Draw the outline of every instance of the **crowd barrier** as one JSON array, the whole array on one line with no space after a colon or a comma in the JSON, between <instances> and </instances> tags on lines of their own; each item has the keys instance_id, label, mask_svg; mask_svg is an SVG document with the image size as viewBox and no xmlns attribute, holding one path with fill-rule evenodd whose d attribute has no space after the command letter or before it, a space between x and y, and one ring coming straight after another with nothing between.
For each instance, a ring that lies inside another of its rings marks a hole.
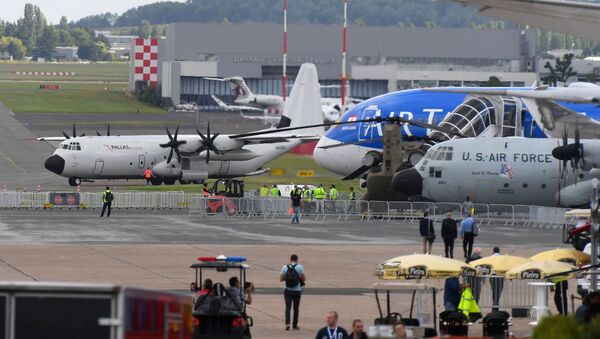
<instances>
[{"instance_id":1,"label":"crowd barrier","mask_svg":"<svg viewBox=\"0 0 600 339\"><path fill-rule=\"evenodd\" d=\"M275 219L289 217L290 203L289 198L262 198L258 197L238 198L209 197L177 191L171 192L154 192L133 191L129 192L114 192L113 208L135 210L161 210L168 209L181 211L196 215L216 215L234 217L258 217ZM462 205L457 203L431 202L341 200L303 201L300 210L301 217L319 220L335 220L340 221L352 219L371 221L388 222L398 220L414 222L423 216L423 212L428 212L435 222L442 220L449 211L456 218L460 218ZM482 227L491 224L497 225L535 227L551 229L560 229L566 222L564 217L566 209L560 208L519 205L485 204L474 204L474 216ZM77 204L69 204L63 201L64 205L58 205L50 199L53 193L45 192L30 192L0 191L0 209L14 209L81 208L90 209L102 207L102 192L67 193L71 195L78 195Z\"/></svg>"}]
</instances>

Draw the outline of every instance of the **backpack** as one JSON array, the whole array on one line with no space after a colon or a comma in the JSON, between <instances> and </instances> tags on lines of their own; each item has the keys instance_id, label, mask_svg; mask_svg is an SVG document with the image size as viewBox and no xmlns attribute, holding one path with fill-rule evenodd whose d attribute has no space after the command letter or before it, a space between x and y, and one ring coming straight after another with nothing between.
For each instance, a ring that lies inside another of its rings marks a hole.
<instances>
[{"instance_id":1,"label":"backpack","mask_svg":"<svg viewBox=\"0 0 600 339\"><path fill-rule=\"evenodd\" d=\"M105 200L108 202L112 202L114 200L114 196L112 192L106 192L105 195Z\"/></svg>"},{"instance_id":2,"label":"backpack","mask_svg":"<svg viewBox=\"0 0 600 339\"><path fill-rule=\"evenodd\" d=\"M473 225L473 232L474 236L478 236L480 231L479 227L475 222Z\"/></svg>"},{"instance_id":3,"label":"backpack","mask_svg":"<svg viewBox=\"0 0 600 339\"><path fill-rule=\"evenodd\" d=\"M297 287L300 283L300 277L298 273L295 268L297 264L291 265L287 265L287 270L285 274L285 284L287 288L293 288Z\"/></svg>"}]
</instances>

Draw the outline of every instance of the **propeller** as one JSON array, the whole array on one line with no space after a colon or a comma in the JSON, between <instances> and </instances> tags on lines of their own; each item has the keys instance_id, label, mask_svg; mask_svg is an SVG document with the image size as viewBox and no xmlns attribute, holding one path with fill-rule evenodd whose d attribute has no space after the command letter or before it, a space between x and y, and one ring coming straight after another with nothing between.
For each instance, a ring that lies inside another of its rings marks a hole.
<instances>
[{"instance_id":1,"label":"propeller","mask_svg":"<svg viewBox=\"0 0 600 339\"><path fill-rule=\"evenodd\" d=\"M220 154L220 152L214 143L215 139L219 136L220 133L216 133L211 136L210 126L210 122L208 122L207 127L207 132L206 136L196 129L197 134L201 137L201 143L200 147L195 152L200 153L207 150L206 159L206 163L209 163L210 159L210 153L211 151L216 154Z\"/></svg>"},{"instance_id":2,"label":"propeller","mask_svg":"<svg viewBox=\"0 0 600 339\"><path fill-rule=\"evenodd\" d=\"M106 136L110 136L111 135L110 132L110 124L108 124L107 127L107 131ZM97 131L96 132L97 136L102 136L102 134Z\"/></svg>"},{"instance_id":3,"label":"propeller","mask_svg":"<svg viewBox=\"0 0 600 339\"><path fill-rule=\"evenodd\" d=\"M178 162L181 162L181 156L180 152L178 148L181 145L186 144L186 140L178 140L177 138L178 136L179 126L177 126L174 136L173 134L172 136L168 128L169 127L165 127L167 134L169 138L169 142L162 144L160 144L160 147L167 148L171 148L167 161L170 165L173 155L174 151L175 152L177 157Z\"/></svg>"},{"instance_id":4,"label":"propeller","mask_svg":"<svg viewBox=\"0 0 600 339\"><path fill-rule=\"evenodd\" d=\"M557 159L562 161L562 166L561 177L564 181L564 174L566 170L567 161L570 161L573 171L576 175L576 181L579 182L579 172L582 164L585 164L583 144L581 142L578 122L575 129L575 136L574 143L570 144L568 142L568 136L566 126L563 134L562 141L562 145L555 147L552 151L552 155Z\"/></svg>"},{"instance_id":5,"label":"propeller","mask_svg":"<svg viewBox=\"0 0 600 339\"><path fill-rule=\"evenodd\" d=\"M69 139L77 137L76 129L76 125L77 124L73 123L72 136L70 136L66 133L64 131L62 132L63 136L67 139ZM82 137L86 135L87 134L83 133L78 137Z\"/></svg>"}]
</instances>

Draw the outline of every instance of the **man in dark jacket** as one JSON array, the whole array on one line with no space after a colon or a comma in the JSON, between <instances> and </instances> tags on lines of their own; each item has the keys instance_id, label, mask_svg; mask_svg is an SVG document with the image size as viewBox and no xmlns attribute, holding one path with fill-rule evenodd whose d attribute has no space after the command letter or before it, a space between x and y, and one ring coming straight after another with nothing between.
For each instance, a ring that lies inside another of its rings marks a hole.
<instances>
[{"instance_id":1,"label":"man in dark jacket","mask_svg":"<svg viewBox=\"0 0 600 339\"><path fill-rule=\"evenodd\" d=\"M419 229L423 242L423 254L431 254L432 250L432 245L435 239L435 235L433 225L433 221L429 219L429 213L425 212L423 217L420 221Z\"/></svg>"},{"instance_id":2,"label":"man in dark jacket","mask_svg":"<svg viewBox=\"0 0 600 339\"><path fill-rule=\"evenodd\" d=\"M326 317L326 320L327 326L326 326L319 330L314 339L345 339L348 335L347 331L343 328L338 326L338 319L339 317L337 311L329 311Z\"/></svg>"},{"instance_id":3,"label":"man in dark jacket","mask_svg":"<svg viewBox=\"0 0 600 339\"><path fill-rule=\"evenodd\" d=\"M457 228L457 221L452 218L452 213L448 212L445 219L442 222L441 231L441 235L444 241L445 251L445 257L448 258L448 257L453 258L454 242L457 237L458 233Z\"/></svg>"}]
</instances>

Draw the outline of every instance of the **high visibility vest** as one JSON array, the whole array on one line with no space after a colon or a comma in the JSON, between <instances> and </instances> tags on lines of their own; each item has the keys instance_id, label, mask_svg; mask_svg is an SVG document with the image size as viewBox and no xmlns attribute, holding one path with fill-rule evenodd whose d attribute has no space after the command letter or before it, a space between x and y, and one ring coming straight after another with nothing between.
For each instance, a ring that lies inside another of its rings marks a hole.
<instances>
[{"instance_id":1,"label":"high visibility vest","mask_svg":"<svg viewBox=\"0 0 600 339\"><path fill-rule=\"evenodd\" d=\"M308 189L303 192L303 196L306 201L312 201L312 191L309 189Z\"/></svg>"},{"instance_id":2,"label":"high visibility vest","mask_svg":"<svg viewBox=\"0 0 600 339\"><path fill-rule=\"evenodd\" d=\"M467 319L471 313L481 313L480 309L469 287L466 287L463 291L460 302L457 309L466 315Z\"/></svg>"},{"instance_id":3,"label":"high visibility vest","mask_svg":"<svg viewBox=\"0 0 600 339\"><path fill-rule=\"evenodd\" d=\"M279 195L279 189L277 187L273 187L270 191L271 197L278 197Z\"/></svg>"},{"instance_id":4,"label":"high visibility vest","mask_svg":"<svg viewBox=\"0 0 600 339\"><path fill-rule=\"evenodd\" d=\"M151 179L152 175L152 171L150 169L146 169L144 172L144 175L145 179Z\"/></svg>"},{"instance_id":5,"label":"high visibility vest","mask_svg":"<svg viewBox=\"0 0 600 339\"><path fill-rule=\"evenodd\" d=\"M317 187L314 192L316 200L317 199L321 199L325 198L326 194L326 190L321 187Z\"/></svg>"},{"instance_id":6,"label":"high visibility vest","mask_svg":"<svg viewBox=\"0 0 600 339\"><path fill-rule=\"evenodd\" d=\"M269 189L266 187L261 187L260 190L260 196L263 197L267 197L269 194Z\"/></svg>"},{"instance_id":7,"label":"high visibility vest","mask_svg":"<svg viewBox=\"0 0 600 339\"><path fill-rule=\"evenodd\" d=\"M356 200L356 193L355 191L351 191L350 196L350 200Z\"/></svg>"},{"instance_id":8,"label":"high visibility vest","mask_svg":"<svg viewBox=\"0 0 600 339\"><path fill-rule=\"evenodd\" d=\"M106 203L107 201L106 197L108 193L112 193L112 191L110 190L105 190L103 194L102 199L103 203Z\"/></svg>"},{"instance_id":9,"label":"high visibility vest","mask_svg":"<svg viewBox=\"0 0 600 339\"><path fill-rule=\"evenodd\" d=\"M338 193L337 189L333 188L330 191L330 199L333 200L337 200L338 194Z\"/></svg>"}]
</instances>

